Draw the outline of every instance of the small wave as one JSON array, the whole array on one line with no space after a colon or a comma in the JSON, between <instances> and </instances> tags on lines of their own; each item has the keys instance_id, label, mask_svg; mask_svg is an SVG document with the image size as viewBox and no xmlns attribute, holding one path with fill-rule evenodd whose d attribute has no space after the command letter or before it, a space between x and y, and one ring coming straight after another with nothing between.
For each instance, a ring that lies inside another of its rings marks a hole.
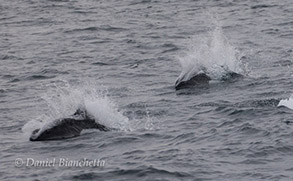
<instances>
[{"instance_id":1,"label":"small wave","mask_svg":"<svg viewBox=\"0 0 293 181\"><path fill-rule=\"evenodd\" d=\"M70 30L67 30L63 33L76 33L86 31L90 32L103 31L107 31L119 33L118 32L126 31L128 29L120 27L116 27L108 25L101 25L103 26L96 27L92 27L80 28L80 29L78 28Z\"/></svg>"},{"instance_id":2,"label":"small wave","mask_svg":"<svg viewBox=\"0 0 293 181\"><path fill-rule=\"evenodd\" d=\"M293 33L289 32L288 33L284 33L279 36L279 37L284 38L289 38L287 39L292 38L293 38Z\"/></svg>"},{"instance_id":3,"label":"small wave","mask_svg":"<svg viewBox=\"0 0 293 181\"><path fill-rule=\"evenodd\" d=\"M162 169L156 168L152 166L142 166L135 169L126 169L128 170L123 169L119 169L115 171L112 171L111 174L119 176L131 175L135 175L138 177L143 177L147 176L151 178L158 175L163 176L164 176L164 179L169 178L179 177L182 178L189 178L192 176L184 172L175 171L166 169Z\"/></svg>"},{"instance_id":4,"label":"small wave","mask_svg":"<svg viewBox=\"0 0 293 181\"><path fill-rule=\"evenodd\" d=\"M63 32L65 33L72 33L84 31L97 31L100 29L97 27L88 27L86 28L79 28L81 29L78 28L70 30L67 30Z\"/></svg>"},{"instance_id":5,"label":"small wave","mask_svg":"<svg viewBox=\"0 0 293 181\"><path fill-rule=\"evenodd\" d=\"M293 147L289 145L271 145L267 146L262 146L253 150L250 151L253 152L249 154L245 157L249 158L253 158L266 157L271 154L281 153L285 155L292 155Z\"/></svg>"},{"instance_id":6,"label":"small wave","mask_svg":"<svg viewBox=\"0 0 293 181\"><path fill-rule=\"evenodd\" d=\"M278 5L269 5L261 4L259 5L251 6L251 9L257 9L268 8L275 7Z\"/></svg>"},{"instance_id":7,"label":"small wave","mask_svg":"<svg viewBox=\"0 0 293 181\"><path fill-rule=\"evenodd\" d=\"M14 55L0 54L0 60L15 60L19 59L22 60L22 58L14 56Z\"/></svg>"},{"instance_id":8,"label":"small wave","mask_svg":"<svg viewBox=\"0 0 293 181\"><path fill-rule=\"evenodd\" d=\"M177 180L173 178L181 178L178 180L193 180L191 179L195 177L183 171L175 171L174 169L170 168L166 168L162 169L161 167L147 166L143 166L137 165L137 168L133 168L133 163L129 162L125 164L130 168L120 168L110 169L105 172L102 174L95 172L88 172L84 173L78 172L73 174L69 176L62 176L62 179L67 180ZM134 178L140 178L138 179L132 179Z\"/></svg>"},{"instance_id":9,"label":"small wave","mask_svg":"<svg viewBox=\"0 0 293 181\"><path fill-rule=\"evenodd\" d=\"M277 28L267 28L269 29L265 29L261 31L261 32L271 35L277 34L281 31Z\"/></svg>"},{"instance_id":10,"label":"small wave","mask_svg":"<svg viewBox=\"0 0 293 181\"><path fill-rule=\"evenodd\" d=\"M293 21L289 21L285 22L282 22L275 25L279 27L280 26L282 26L293 25Z\"/></svg>"},{"instance_id":11,"label":"small wave","mask_svg":"<svg viewBox=\"0 0 293 181\"><path fill-rule=\"evenodd\" d=\"M41 69L40 71L32 72L28 72L22 75L14 76L11 75L6 75L8 79L9 77L11 78L10 82L28 81L35 80L39 80L52 79L56 77L56 76L61 74L62 75L70 73L67 71L60 71L56 69Z\"/></svg>"},{"instance_id":12,"label":"small wave","mask_svg":"<svg viewBox=\"0 0 293 181\"><path fill-rule=\"evenodd\" d=\"M268 134L268 132L264 130L263 130L260 128L255 127L255 126L248 123L246 123L242 124L238 129L237 132L249 135L260 134L260 133L264 134Z\"/></svg>"},{"instance_id":13,"label":"small wave","mask_svg":"<svg viewBox=\"0 0 293 181\"><path fill-rule=\"evenodd\" d=\"M50 79L55 77L57 77L53 75L51 76L37 75L36 75L34 75L27 77L26 80L35 80Z\"/></svg>"},{"instance_id":14,"label":"small wave","mask_svg":"<svg viewBox=\"0 0 293 181\"><path fill-rule=\"evenodd\" d=\"M278 67L282 66L285 67L289 67L293 65L293 60L282 60L274 62L275 66L274 64L274 67Z\"/></svg>"},{"instance_id":15,"label":"small wave","mask_svg":"<svg viewBox=\"0 0 293 181\"><path fill-rule=\"evenodd\" d=\"M6 93L8 91L5 89L0 89L0 93ZM1 96L1 95L0 94L0 96Z\"/></svg>"},{"instance_id":16,"label":"small wave","mask_svg":"<svg viewBox=\"0 0 293 181\"><path fill-rule=\"evenodd\" d=\"M99 62L95 62L91 64L93 65L105 66L112 65L110 63L106 63L98 61Z\"/></svg>"},{"instance_id":17,"label":"small wave","mask_svg":"<svg viewBox=\"0 0 293 181\"><path fill-rule=\"evenodd\" d=\"M164 50L163 49L162 53L166 53L175 51L180 50L178 49L180 48L175 45L171 43L166 43L162 45L162 47Z\"/></svg>"},{"instance_id":18,"label":"small wave","mask_svg":"<svg viewBox=\"0 0 293 181\"><path fill-rule=\"evenodd\" d=\"M55 78L57 76L53 75L45 76L46 75L41 75L35 74L37 75L33 75L25 77L21 77L15 78L9 81L12 83L22 81L38 80L42 80Z\"/></svg>"},{"instance_id":19,"label":"small wave","mask_svg":"<svg viewBox=\"0 0 293 181\"><path fill-rule=\"evenodd\" d=\"M129 5L131 6L132 5L138 5L142 4L155 3L156 1L155 2L151 0L138 0L140 1L136 0L132 2L131 1Z\"/></svg>"}]
</instances>

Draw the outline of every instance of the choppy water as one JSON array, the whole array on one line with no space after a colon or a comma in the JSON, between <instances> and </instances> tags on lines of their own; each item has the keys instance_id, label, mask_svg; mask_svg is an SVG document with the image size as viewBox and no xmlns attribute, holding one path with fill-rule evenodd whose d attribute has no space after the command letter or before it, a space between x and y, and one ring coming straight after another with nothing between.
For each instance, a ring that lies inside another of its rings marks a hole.
<instances>
[{"instance_id":1,"label":"choppy water","mask_svg":"<svg viewBox=\"0 0 293 181\"><path fill-rule=\"evenodd\" d=\"M276 107L279 103L292 109L292 99L288 100L293 90L292 72L293 56L293 4L292 0L246 1L231 0L219 1L154 1L150 0L100 1L14 0L10 1L0 0L0 113L1 141L0 180L183 180L293 180L293 125L284 123L292 120L293 111L285 107ZM65 117L73 113L81 105L86 105L99 121L108 126L118 128L118 131L102 132L95 130L86 130L78 137L66 140L43 142L30 142L28 138L32 130L60 117ZM101 167L67 167L57 166L51 167L15 166L15 161L18 157L25 162L28 157L37 160L50 160L64 158L69 160L98 159L106 163ZM209 86L175 90L174 83L178 76L203 67L209 70L214 77ZM244 80L223 82L216 79L222 74L222 65L245 76Z\"/></svg>"}]
</instances>

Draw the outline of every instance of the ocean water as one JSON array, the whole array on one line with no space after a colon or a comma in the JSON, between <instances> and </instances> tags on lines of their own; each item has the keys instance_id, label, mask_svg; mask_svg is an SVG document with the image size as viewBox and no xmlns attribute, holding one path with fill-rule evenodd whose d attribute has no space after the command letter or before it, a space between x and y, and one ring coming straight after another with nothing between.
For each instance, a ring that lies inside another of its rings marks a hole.
<instances>
[{"instance_id":1,"label":"ocean water","mask_svg":"<svg viewBox=\"0 0 293 181\"><path fill-rule=\"evenodd\" d=\"M293 96L293 4L292 0L259 0L255 1L239 0L208 1L200 0L169 1L141 0L109 1L43 0L0 0L0 141L0 180L169 180L293 180L293 123ZM57 119L70 116L79 106L84 106L100 123L116 129L109 132L102 132L92 129L83 131L80 136L70 139L54 141L30 142L29 137L33 130L37 128L45 129ZM212 79L207 86L175 90L175 82L177 78L188 77L201 70L207 70ZM235 81L221 81L220 77L228 70L242 74L245 78ZM95 166L83 164L87 161L98 161ZM75 161L84 165L70 165Z\"/></svg>"}]
</instances>

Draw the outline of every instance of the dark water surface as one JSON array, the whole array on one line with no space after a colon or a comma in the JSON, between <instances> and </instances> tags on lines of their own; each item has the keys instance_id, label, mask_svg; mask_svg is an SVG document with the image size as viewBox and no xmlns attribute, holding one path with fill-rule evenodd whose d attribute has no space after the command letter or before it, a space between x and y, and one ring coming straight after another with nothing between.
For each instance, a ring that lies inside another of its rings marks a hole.
<instances>
[{"instance_id":1,"label":"dark water surface","mask_svg":"<svg viewBox=\"0 0 293 181\"><path fill-rule=\"evenodd\" d=\"M283 123L292 120L293 111L284 107L277 107L279 100L290 97L293 89L293 46L293 0L250 1L244 0L206 1L202 0L194 1L155 1L149 0L101 1L87 0L83 1L25 0L0 0L0 126L1 130L0 163L0 180L184 180L293 180L293 125ZM66 140L41 142L29 142L29 135L33 129L51 120L70 115L80 104L94 110L96 118L105 125L117 128L117 131L103 132L96 130L86 130L78 137ZM214 77L208 86L176 90L173 84L182 71L192 68L203 67L211 71ZM98 159L105 162L104 166L95 167L37 166L26 166L27 157L36 160L50 160L64 158L69 160ZM219 82L216 77L222 72L215 65L224 65L234 71L244 74L245 78L237 81ZM17 168L14 161L20 157L25 164Z\"/></svg>"}]
</instances>

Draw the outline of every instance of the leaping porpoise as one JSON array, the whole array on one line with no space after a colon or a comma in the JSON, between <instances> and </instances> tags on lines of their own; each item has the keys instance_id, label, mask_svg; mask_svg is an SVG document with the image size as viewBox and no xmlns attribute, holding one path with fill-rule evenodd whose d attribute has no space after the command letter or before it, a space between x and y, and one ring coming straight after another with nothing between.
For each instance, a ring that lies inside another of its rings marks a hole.
<instances>
[{"instance_id":1,"label":"leaping porpoise","mask_svg":"<svg viewBox=\"0 0 293 181\"><path fill-rule=\"evenodd\" d=\"M103 125L96 122L96 120L90 115L89 115L85 109L78 109L73 115L68 118L59 119L54 122L54 126L50 127L47 129L37 129L33 131L30 137L30 141L40 141L53 140L57 140L75 137L80 135L80 134L83 129L98 129L101 131L110 131L110 129Z\"/></svg>"},{"instance_id":2,"label":"leaping porpoise","mask_svg":"<svg viewBox=\"0 0 293 181\"><path fill-rule=\"evenodd\" d=\"M176 81L175 84L175 88L176 90L189 87L192 87L196 85L202 86L203 85L208 85L208 84L211 79L211 77L206 73L201 71L201 72L198 73L192 76L188 79L185 77L188 75L179 76ZM226 73L221 77L220 81L233 81L236 79L243 78L244 76L240 74L231 71Z\"/></svg>"}]
</instances>

